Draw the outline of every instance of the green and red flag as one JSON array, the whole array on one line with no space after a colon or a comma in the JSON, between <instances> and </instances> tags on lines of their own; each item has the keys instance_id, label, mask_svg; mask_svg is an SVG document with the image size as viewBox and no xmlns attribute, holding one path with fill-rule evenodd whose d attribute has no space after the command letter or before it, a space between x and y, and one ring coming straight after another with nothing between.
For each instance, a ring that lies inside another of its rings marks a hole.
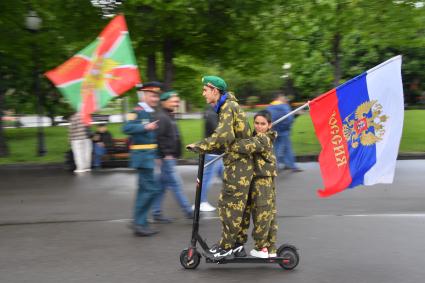
<instances>
[{"instance_id":1,"label":"green and red flag","mask_svg":"<svg viewBox=\"0 0 425 283\"><path fill-rule=\"evenodd\" d=\"M123 15L118 15L109 23L97 38L97 39L64 63L56 68L45 73L45 74L69 101L76 110L81 112L83 121L86 125L91 122L91 114L105 106L111 99L124 93L140 82L140 77L126 23Z\"/></svg>"}]
</instances>

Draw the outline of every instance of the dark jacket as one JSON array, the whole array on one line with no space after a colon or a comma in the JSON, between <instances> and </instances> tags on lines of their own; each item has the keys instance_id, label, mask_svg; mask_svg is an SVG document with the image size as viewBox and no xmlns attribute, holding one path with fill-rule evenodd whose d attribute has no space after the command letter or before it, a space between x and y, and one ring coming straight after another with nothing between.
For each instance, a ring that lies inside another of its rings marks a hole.
<instances>
[{"instance_id":1,"label":"dark jacket","mask_svg":"<svg viewBox=\"0 0 425 283\"><path fill-rule=\"evenodd\" d=\"M102 142L105 146L106 149L111 150L113 147L113 141L111 133L108 131L104 132L100 132L96 131L93 136L92 139L94 143L97 143Z\"/></svg>"},{"instance_id":2,"label":"dark jacket","mask_svg":"<svg viewBox=\"0 0 425 283\"><path fill-rule=\"evenodd\" d=\"M208 105L205 110L204 115L204 138L206 138L212 135L217 127L219 118L218 114L217 114L212 106ZM219 155L223 153L224 153L224 149L218 149L213 151L209 153Z\"/></svg>"},{"instance_id":3,"label":"dark jacket","mask_svg":"<svg viewBox=\"0 0 425 283\"><path fill-rule=\"evenodd\" d=\"M291 110L290 106L287 104L285 104L281 103L283 104L272 105L268 106L267 109L271 114L273 122L277 120L290 112ZM284 133L290 131L292 124L294 120L294 116L292 115L282 121L273 126L273 130L275 130L278 134L280 133Z\"/></svg>"},{"instance_id":4,"label":"dark jacket","mask_svg":"<svg viewBox=\"0 0 425 283\"><path fill-rule=\"evenodd\" d=\"M172 155L175 159L181 157L181 144L180 135L177 124L174 117L173 113L165 109L160 107L156 113L156 117L159 121L158 122L157 136L158 150L159 157L163 158L168 155Z\"/></svg>"},{"instance_id":5,"label":"dark jacket","mask_svg":"<svg viewBox=\"0 0 425 283\"><path fill-rule=\"evenodd\" d=\"M208 105L204 113L204 121L205 125L204 130L204 138L211 136L216 128L218 124L218 114L215 112L213 107Z\"/></svg>"}]
</instances>

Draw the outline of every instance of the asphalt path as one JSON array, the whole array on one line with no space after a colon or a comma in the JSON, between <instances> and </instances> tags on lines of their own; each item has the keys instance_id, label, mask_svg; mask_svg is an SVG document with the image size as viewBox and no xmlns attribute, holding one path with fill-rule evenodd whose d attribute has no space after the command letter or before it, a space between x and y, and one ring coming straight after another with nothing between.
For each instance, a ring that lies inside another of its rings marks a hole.
<instances>
[{"instance_id":1,"label":"asphalt path","mask_svg":"<svg viewBox=\"0 0 425 283\"><path fill-rule=\"evenodd\" d=\"M297 173L282 172L277 179L278 189L277 197L279 229L278 233L279 243L293 243L299 250L301 260L299 265L294 271L285 271L277 265L245 264L207 264L203 259L197 270L184 270L179 263L179 253L190 244L191 221L184 218L171 193L167 194L164 206L165 214L176 219L174 223L165 225L152 224L161 231L158 235L148 238L134 237L128 228L135 189L136 175L132 170L120 169L99 171L76 176L58 169L40 170L0 169L0 282L156 282L332 282L357 283L361 282L410 283L425 282L425 256L425 160L398 161L394 184L361 187L346 191L330 198L321 199L316 196L316 191L321 185L320 171L317 163L300 163L305 172ZM213 213L202 213L200 232L210 245L219 238L220 225L217 215ZM179 171L183 179L185 193L192 202L195 194L196 166L179 166ZM209 192L210 203L216 203L221 184L216 182ZM253 248L251 240L245 248Z\"/></svg>"}]
</instances>

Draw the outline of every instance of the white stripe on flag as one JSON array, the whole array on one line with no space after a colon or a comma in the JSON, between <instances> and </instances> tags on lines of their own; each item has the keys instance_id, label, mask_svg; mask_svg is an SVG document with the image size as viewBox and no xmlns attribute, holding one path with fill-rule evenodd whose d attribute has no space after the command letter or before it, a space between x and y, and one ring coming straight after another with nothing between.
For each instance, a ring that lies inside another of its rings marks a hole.
<instances>
[{"instance_id":1,"label":"white stripe on flag","mask_svg":"<svg viewBox=\"0 0 425 283\"><path fill-rule=\"evenodd\" d=\"M388 120L384 124L385 133L382 140L376 143L376 164L364 175L364 185L372 185L378 183L392 183L393 181L396 162L402 132L404 115L404 106L403 91L401 73L401 56L397 56L389 60L368 71L366 77L368 92L370 100L377 100L382 106L382 115L388 116Z\"/></svg>"},{"instance_id":2,"label":"white stripe on flag","mask_svg":"<svg viewBox=\"0 0 425 283\"><path fill-rule=\"evenodd\" d=\"M110 96L113 97L117 96L117 93L113 91L114 90L110 87L109 83L105 83L105 85L104 85L106 90L108 91Z\"/></svg>"},{"instance_id":3,"label":"white stripe on flag","mask_svg":"<svg viewBox=\"0 0 425 283\"><path fill-rule=\"evenodd\" d=\"M106 58L108 58L112 56L120 44L124 41L125 37L128 36L128 31L121 31L119 38L115 41L110 49L104 56Z\"/></svg>"},{"instance_id":4,"label":"white stripe on flag","mask_svg":"<svg viewBox=\"0 0 425 283\"><path fill-rule=\"evenodd\" d=\"M132 65L129 64L125 65L120 65L113 68L114 69L128 68L131 69L137 69L137 66L136 65Z\"/></svg>"},{"instance_id":5,"label":"white stripe on flag","mask_svg":"<svg viewBox=\"0 0 425 283\"><path fill-rule=\"evenodd\" d=\"M69 81L60 85L57 85L57 88L64 88L69 86L73 84L82 82L84 80L82 77L81 79L77 79L75 80Z\"/></svg>"},{"instance_id":6,"label":"white stripe on flag","mask_svg":"<svg viewBox=\"0 0 425 283\"><path fill-rule=\"evenodd\" d=\"M91 61L91 58L85 55L81 54L77 54L73 56L75 57L79 57L84 59L88 61Z\"/></svg>"}]
</instances>

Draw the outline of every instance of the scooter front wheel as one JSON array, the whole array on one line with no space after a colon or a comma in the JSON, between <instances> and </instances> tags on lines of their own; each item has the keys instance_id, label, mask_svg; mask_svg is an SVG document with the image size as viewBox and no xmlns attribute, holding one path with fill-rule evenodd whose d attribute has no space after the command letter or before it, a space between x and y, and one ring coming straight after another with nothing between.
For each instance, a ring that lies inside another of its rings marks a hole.
<instances>
[{"instance_id":1,"label":"scooter front wheel","mask_svg":"<svg viewBox=\"0 0 425 283\"><path fill-rule=\"evenodd\" d=\"M280 246L277 252L277 257L282 258L283 258L279 264L283 269L290 270L294 269L298 264L299 262L299 255L296 248L294 246L285 244L281 246Z\"/></svg>"},{"instance_id":2,"label":"scooter front wheel","mask_svg":"<svg viewBox=\"0 0 425 283\"><path fill-rule=\"evenodd\" d=\"M181 252L180 257L180 262L182 266L186 269L195 269L199 265L201 257L200 253L195 250L192 250L193 254L191 260L189 260L189 249L185 249Z\"/></svg>"}]
</instances>

